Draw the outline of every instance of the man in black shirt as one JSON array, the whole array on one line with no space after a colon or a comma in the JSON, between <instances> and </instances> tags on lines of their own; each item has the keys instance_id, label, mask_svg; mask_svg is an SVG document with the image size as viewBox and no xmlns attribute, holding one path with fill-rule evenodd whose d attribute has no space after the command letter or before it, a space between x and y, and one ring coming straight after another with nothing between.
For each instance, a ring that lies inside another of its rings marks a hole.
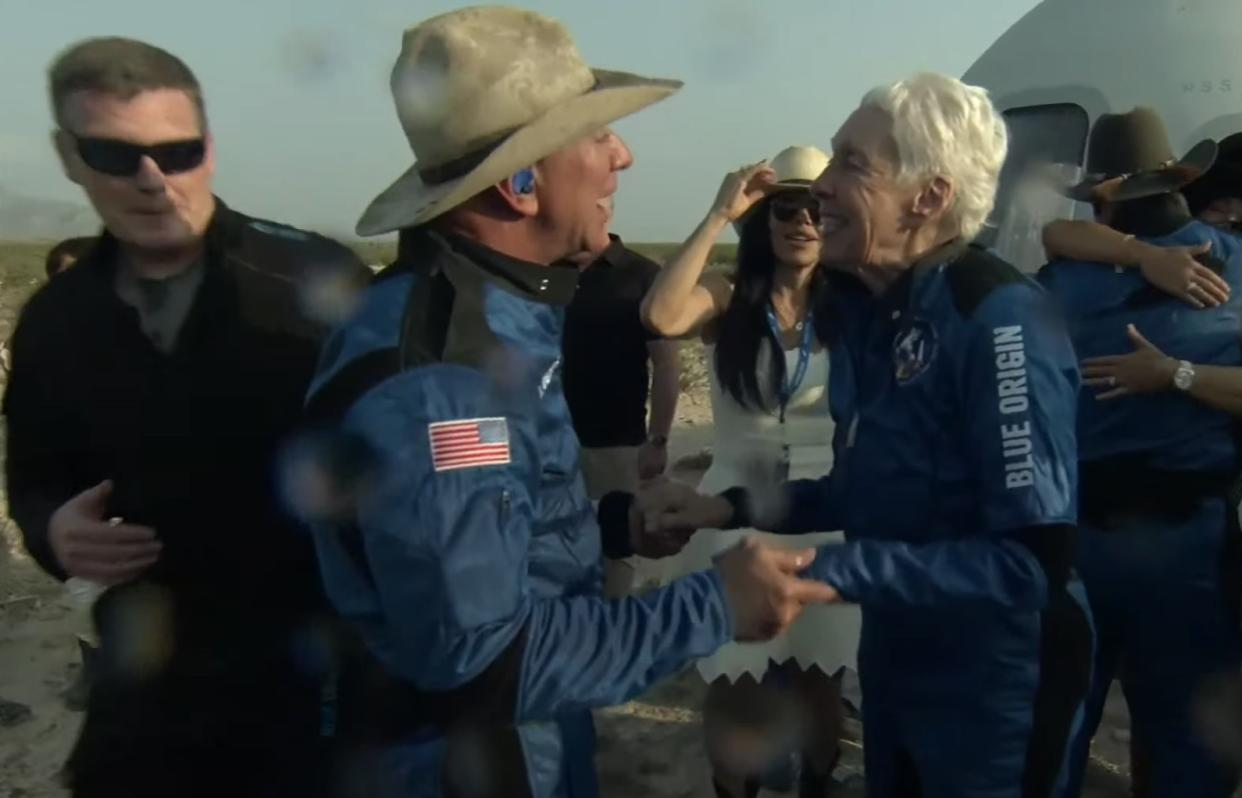
<instances>
[{"instance_id":1,"label":"man in black shirt","mask_svg":"<svg viewBox=\"0 0 1242 798\"><path fill-rule=\"evenodd\" d=\"M69 178L83 187L106 230L76 265L47 283L25 306L12 338L12 370L3 404L7 425L6 475L11 513L33 558L54 578L77 578L104 590L92 609L101 649L84 723L68 768L75 798L182 796L311 796L322 790L321 690L331 659L321 642L327 619L311 541L277 506L275 452L297 422L325 326L348 311L350 288L368 277L354 253L330 239L242 215L225 207L210 191L215 156L198 82L185 64L166 51L129 39L94 39L68 49L49 73L58 151Z\"/></svg>"},{"instance_id":2,"label":"man in black shirt","mask_svg":"<svg viewBox=\"0 0 1242 798\"><path fill-rule=\"evenodd\" d=\"M617 235L610 235L610 244L603 252L584 254L576 260L583 269L573 301L567 308L563 344L563 384L580 447L588 494L595 500L612 491L634 492L640 483L661 476L667 467L667 441L674 418L680 386L679 342L657 337L642 325L638 308L660 268L657 263L625 246ZM628 592L633 570L620 563L609 563L606 593L613 596Z\"/></svg>"}]
</instances>

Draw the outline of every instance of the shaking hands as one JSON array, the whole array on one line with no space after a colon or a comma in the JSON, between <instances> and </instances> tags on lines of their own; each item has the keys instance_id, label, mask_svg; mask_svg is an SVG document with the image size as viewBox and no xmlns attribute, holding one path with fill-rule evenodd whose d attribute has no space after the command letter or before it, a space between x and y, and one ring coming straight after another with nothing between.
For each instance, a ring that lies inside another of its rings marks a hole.
<instances>
[{"instance_id":1,"label":"shaking hands","mask_svg":"<svg viewBox=\"0 0 1242 798\"><path fill-rule=\"evenodd\" d=\"M754 538L749 538L715 557L715 567L722 581L737 641L754 641L770 639L787 629L808 605L833 603L841 600L836 590L821 581L799 577L817 556L813 549L794 550L769 546ZM630 540L635 553L648 557L665 557L677 553L699 529L717 529L727 525L733 514L731 505L721 497L703 496L688 485L663 479L638 492L630 508Z\"/></svg>"}]
</instances>

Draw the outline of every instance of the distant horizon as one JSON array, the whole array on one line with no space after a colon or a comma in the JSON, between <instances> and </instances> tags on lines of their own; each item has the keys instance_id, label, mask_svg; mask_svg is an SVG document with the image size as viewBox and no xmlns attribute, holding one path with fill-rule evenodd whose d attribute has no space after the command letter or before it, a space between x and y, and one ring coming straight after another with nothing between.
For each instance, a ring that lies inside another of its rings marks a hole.
<instances>
[{"instance_id":1,"label":"distant horizon","mask_svg":"<svg viewBox=\"0 0 1242 798\"><path fill-rule=\"evenodd\" d=\"M52 125L46 93L46 68L64 46L90 35L128 35L164 47L184 59L202 83L218 154L215 191L232 206L256 216L345 237L371 199L414 161L391 104L387 79L405 27L464 3L429 0L412 9L405 0L357 0L349 5L329 0L225 0L181 7L172 15L163 0L45 0L36 4L0 0L21 23L0 27L0 69L7 78L0 87L0 183L25 197L85 204L81 193L63 176L48 137ZM618 4L562 0L530 0L522 5L564 21L587 61L602 68L683 79L686 87L673 97L614 125L636 155L634 167L621 176L614 229L629 240L682 241L706 212L724 173L798 143L829 149L829 139L868 88L926 69L960 76L1001 34L1037 4L1036 0L943 0L935 5L909 0L878 0L870 4L792 0L777 6L745 0L687 0L678 4L647 0Z\"/></svg>"},{"instance_id":2,"label":"distant horizon","mask_svg":"<svg viewBox=\"0 0 1242 798\"><path fill-rule=\"evenodd\" d=\"M397 236L395 232L372 237L361 237L351 231L333 231L325 227L299 226L303 230L332 238L337 241L348 246L396 246ZM99 223L90 229L81 228L72 231L68 230L61 234L38 236L23 238L16 235L0 233L0 243L27 245L37 245L52 244L65 238L96 235L104 229L100 220ZM681 244L683 240L651 240L626 236L621 236L627 245L632 244L639 246L675 246ZM23 199L41 200L74 207L75 210L91 213L98 220L92 207L86 202L76 205L66 201L17 195ZM715 247L722 248L736 247L735 242L720 242ZM0 195L6 193L5 187L0 183ZM245 214L245 208L235 208ZM614 234L621 235L613 229Z\"/></svg>"}]
</instances>

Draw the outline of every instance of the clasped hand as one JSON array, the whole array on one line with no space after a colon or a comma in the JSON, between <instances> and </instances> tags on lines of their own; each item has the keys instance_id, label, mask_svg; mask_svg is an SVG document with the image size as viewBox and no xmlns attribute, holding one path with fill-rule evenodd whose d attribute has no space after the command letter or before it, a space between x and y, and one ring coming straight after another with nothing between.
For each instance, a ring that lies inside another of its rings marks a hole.
<instances>
[{"instance_id":1,"label":"clasped hand","mask_svg":"<svg viewBox=\"0 0 1242 798\"><path fill-rule=\"evenodd\" d=\"M841 599L836 590L824 582L800 576L816 558L815 550L778 548L762 543L755 537L749 537L715 557L715 570L719 577L732 622L735 640L744 641L766 640L783 632L797 619L808 605L834 603ZM665 557L677 553L698 530L718 528L727 524L732 514L731 506L722 498L701 495L690 486L669 480L659 480L640 491L630 509L631 542L636 553L650 557Z\"/></svg>"}]
</instances>

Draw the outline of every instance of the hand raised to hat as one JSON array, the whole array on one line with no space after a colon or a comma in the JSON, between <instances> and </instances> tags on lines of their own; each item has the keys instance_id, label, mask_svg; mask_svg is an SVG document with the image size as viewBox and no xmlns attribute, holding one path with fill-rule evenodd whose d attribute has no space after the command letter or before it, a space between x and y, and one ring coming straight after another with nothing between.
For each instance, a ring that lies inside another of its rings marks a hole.
<instances>
[{"instance_id":1,"label":"hand raised to hat","mask_svg":"<svg viewBox=\"0 0 1242 798\"><path fill-rule=\"evenodd\" d=\"M776 175L765 160L742 168L727 175L722 183L711 209L711 213L730 223L736 221L774 189L776 182Z\"/></svg>"}]
</instances>

